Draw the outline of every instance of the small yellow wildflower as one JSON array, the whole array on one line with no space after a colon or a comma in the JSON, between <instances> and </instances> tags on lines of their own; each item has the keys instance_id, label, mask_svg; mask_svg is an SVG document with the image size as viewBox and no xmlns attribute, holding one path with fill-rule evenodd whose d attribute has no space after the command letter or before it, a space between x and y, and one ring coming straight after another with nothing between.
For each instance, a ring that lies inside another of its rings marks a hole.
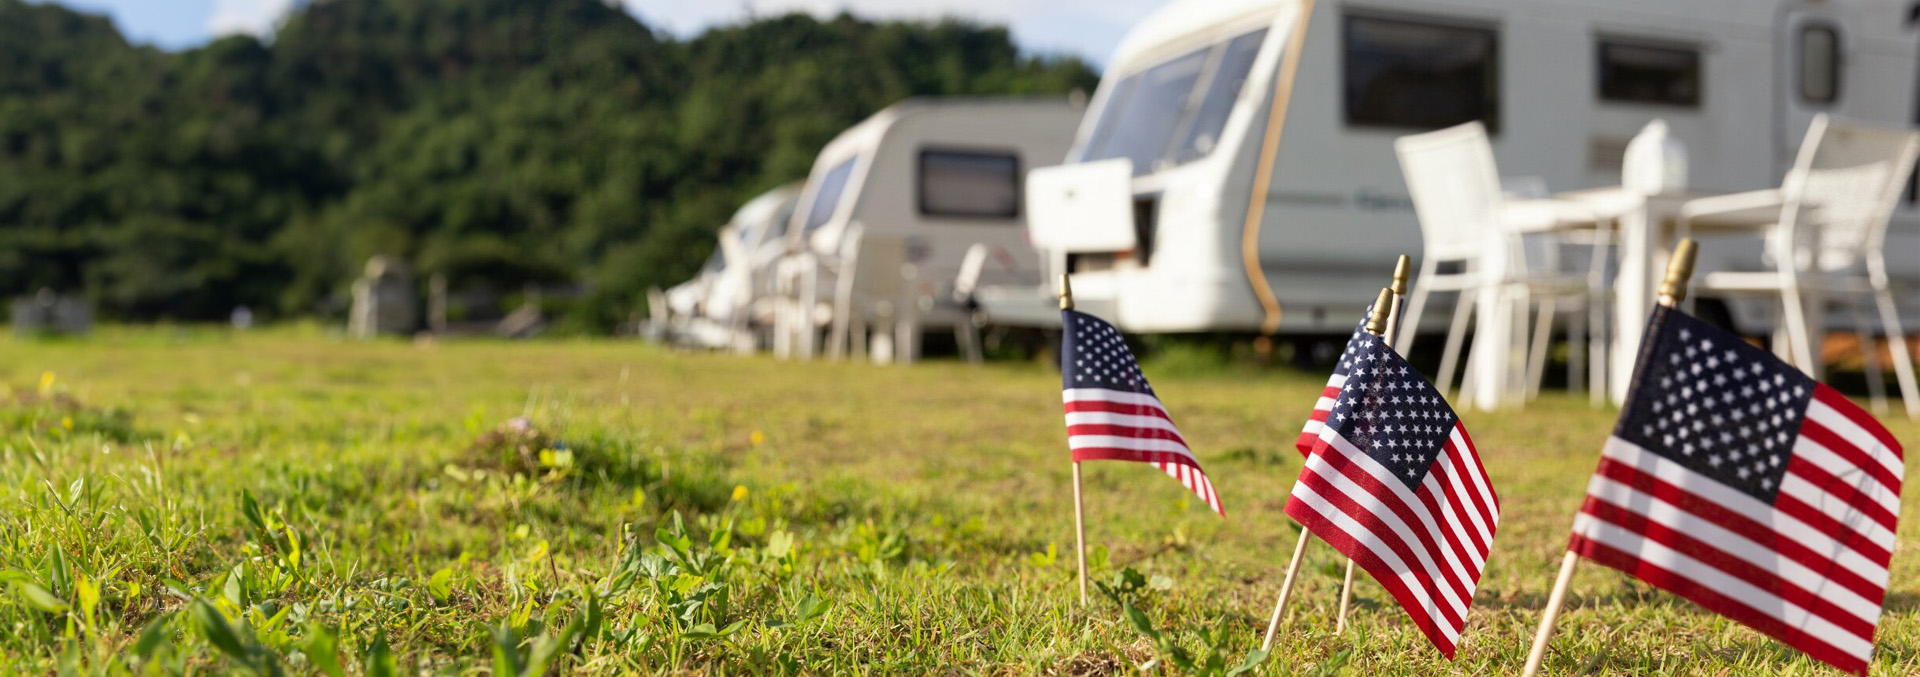
<instances>
[{"instance_id":1,"label":"small yellow wildflower","mask_svg":"<svg viewBox=\"0 0 1920 677\"><path fill-rule=\"evenodd\" d=\"M744 501L748 496L748 489L743 485L736 485L732 493L732 501Z\"/></svg>"},{"instance_id":2,"label":"small yellow wildflower","mask_svg":"<svg viewBox=\"0 0 1920 677\"><path fill-rule=\"evenodd\" d=\"M41 375L38 390L39 394L44 395L48 394L51 390L56 380L56 375L50 371L46 371Z\"/></svg>"},{"instance_id":3,"label":"small yellow wildflower","mask_svg":"<svg viewBox=\"0 0 1920 677\"><path fill-rule=\"evenodd\" d=\"M69 431L73 430L74 426L73 419L70 417L62 417L61 424L64 429Z\"/></svg>"},{"instance_id":4,"label":"small yellow wildflower","mask_svg":"<svg viewBox=\"0 0 1920 677\"><path fill-rule=\"evenodd\" d=\"M750 435L750 443L756 447L763 445L766 440L766 435L761 430L753 430Z\"/></svg>"}]
</instances>

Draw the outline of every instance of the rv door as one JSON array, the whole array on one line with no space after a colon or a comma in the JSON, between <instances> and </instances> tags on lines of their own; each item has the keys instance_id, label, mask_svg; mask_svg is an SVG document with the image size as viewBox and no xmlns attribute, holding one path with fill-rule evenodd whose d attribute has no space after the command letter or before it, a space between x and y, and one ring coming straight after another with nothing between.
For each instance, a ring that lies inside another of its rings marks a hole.
<instances>
[{"instance_id":1,"label":"rv door","mask_svg":"<svg viewBox=\"0 0 1920 677\"><path fill-rule=\"evenodd\" d=\"M1844 65L1848 38L1833 3L1797 1L1786 4L1779 16L1776 55L1776 87L1778 112L1776 116L1776 174L1785 172L1793 160L1815 114L1835 112L1845 94Z\"/></svg>"}]
</instances>

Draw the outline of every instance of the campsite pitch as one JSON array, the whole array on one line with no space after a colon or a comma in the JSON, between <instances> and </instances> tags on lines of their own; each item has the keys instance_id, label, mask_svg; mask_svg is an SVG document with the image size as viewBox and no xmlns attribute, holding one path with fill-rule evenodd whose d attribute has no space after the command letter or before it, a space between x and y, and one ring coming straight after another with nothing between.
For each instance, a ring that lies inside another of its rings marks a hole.
<instances>
[{"instance_id":1,"label":"campsite pitch","mask_svg":"<svg viewBox=\"0 0 1920 677\"><path fill-rule=\"evenodd\" d=\"M0 674L166 674L225 672L340 674L866 673L1229 674L1256 649L1297 532L1281 509L1301 462L1291 444L1326 374L1224 366L1186 352L1147 360L1144 368L1221 494L1228 518L1222 521L1176 482L1138 463L1085 464L1091 577L1104 587L1084 610L1077 601L1068 459L1057 374L1043 365L932 363L907 369L678 353L618 340L345 344L309 329L233 335L221 330L108 330L84 341L7 342L0 378ZM1517 674L1586 484L1616 413L1556 393L1519 412L1465 415L1502 502L1502 523L1455 662L1443 660L1375 583L1363 582L1349 632L1332 634L1342 561L1318 542L1275 650L1252 674ZM1581 567L1547 663L1548 674L1837 674L1766 638L1603 567ZM1920 560L1904 546L1920 537L1909 494L1873 673L1920 673ZM1910 450L1920 445L1920 425L1891 416L1887 423Z\"/></svg>"}]
</instances>

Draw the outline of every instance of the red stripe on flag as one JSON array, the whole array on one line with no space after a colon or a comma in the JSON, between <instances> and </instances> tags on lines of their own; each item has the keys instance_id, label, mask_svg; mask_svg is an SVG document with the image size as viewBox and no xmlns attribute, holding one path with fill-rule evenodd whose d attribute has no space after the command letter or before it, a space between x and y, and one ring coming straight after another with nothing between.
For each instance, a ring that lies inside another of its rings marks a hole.
<instances>
[{"instance_id":1,"label":"red stripe on flag","mask_svg":"<svg viewBox=\"0 0 1920 677\"><path fill-rule=\"evenodd\" d=\"M1072 450L1072 460L1076 462L1102 460L1115 460L1148 463L1180 463L1191 464L1195 462L1190 456L1176 452L1156 451L1108 447L1086 447Z\"/></svg>"},{"instance_id":2,"label":"red stripe on flag","mask_svg":"<svg viewBox=\"0 0 1920 677\"><path fill-rule=\"evenodd\" d=\"M1596 474L1663 501L1750 540L1770 547L1784 556L1808 568L1823 572L1836 583L1869 600L1879 599L1885 594L1883 589L1849 570L1835 565L1833 558L1822 555L1795 540L1783 538L1779 532L1743 514L1642 472L1631 466L1603 457Z\"/></svg>"},{"instance_id":3,"label":"red stripe on flag","mask_svg":"<svg viewBox=\"0 0 1920 677\"><path fill-rule=\"evenodd\" d=\"M1870 640L1874 632L1874 624L1803 588L1775 574L1702 541L1653 521L1629 509L1589 496L1581 511L1712 566L1727 574L1801 607L1848 632ZM1868 596L1868 601L1876 601L1878 597Z\"/></svg>"},{"instance_id":4,"label":"red stripe on flag","mask_svg":"<svg viewBox=\"0 0 1920 677\"><path fill-rule=\"evenodd\" d=\"M1319 441L1317 433L1302 433L1295 443L1295 447L1303 456L1310 455L1316 447Z\"/></svg>"},{"instance_id":5,"label":"red stripe on flag","mask_svg":"<svg viewBox=\"0 0 1920 677\"><path fill-rule=\"evenodd\" d=\"M1482 538L1477 527L1472 523L1469 511L1473 509L1471 504L1458 497L1454 486L1455 481L1464 479L1455 476L1455 466L1450 462L1432 469L1427 481L1432 483L1429 490L1418 493L1446 530L1470 553L1478 553L1481 564L1473 567L1476 578L1483 569L1485 556L1491 550L1491 541ZM1452 449L1446 449L1446 454L1456 454ZM1463 561L1470 563L1475 560L1468 559ZM1486 522L1490 527L1494 522Z\"/></svg>"},{"instance_id":6,"label":"red stripe on flag","mask_svg":"<svg viewBox=\"0 0 1920 677\"><path fill-rule=\"evenodd\" d=\"M1461 489L1465 490L1466 496L1457 496L1458 491L1451 486L1448 487L1450 500L1458 502L1461 506L1471 506L1477 513L1488 531L1487 540L1483 541L1478 528L1472 528L1472 535L1477 545L1483 552L1490 550L1490 540L1498 520L1497 507L1490 509L1475 489L1477 483L1472 476L1468 474L1463 456L1473 456L1477 467L1477 454L1468 440L1469 447L1464 450L1458 448L1450 439L1444 447L1453 467L1449 476L1460 479ZM1490 485L1487 494L1493 496ZM1465 431L1456 424L1456 430ZM1463 433L1462 439L1467 440Z\"/></svg>"},{"instance_id":7,"label":"red stripe on flag","mask_svg":"<svg viewBox=\"0 0 1920 677\"><path fill-rule=\"evenodd\" d=\"M1067 426L1070 438L1074 436L1109 436L1142 439L1153 439L1177 442L1183 447L1188 446L1182 437L1178 432L1162 428L1137 427L1112 424L1075 424Z\"/></svg>"},{"instance_id":8,"label":"red stripe on flag","mask_svg":"<svg viewBox=\"0 0 1920 677\"><path fill-rule=\"evenodd\" d=\"M1775 497L1774 508L1782 514L1794 517L1856 552L1870 561L1882 567L1889 566L1891 555L1890 550L1874 542L1864 534L1834 519L1815 507L1783 491Z\"/></svg>"},{"instance_id":9,"label":"red stripe on flag","mask_svg":"<svg viewBox=\"0 0 1920 677\"><path fill-rule=\"evenodd\" d=\"M1462 456L1470 457L1479 478L1490 478L1479 458L1474 444L1466 428L1456 420L1453 431L1458 433L1468 449L1474 453L1466 454L1455 454L1456 459ZM1489 480L1478 485L1486 489L1487 496L1492 499L1492 507L1493 516L1487 523L1491 524L1497 521L1497 514L1500 508L1498 495ZM1475 503L1481 506L1483 513L1487 511L1480 499L1476 496ZM1466 481L1467 486L1474 486L1476 482ZM1449 437L1449 449L1453 448ZM1463 479L1470 475L1462 475Z\"/></svg>"},{"instance_id":10,"label":"red stripe on flag","mask_svg":"<svg viewBox=\"0 0 1920 677\"><path fill-rule=\"evenodd\" d=\"M1866 411L1837 391L1824 384L1816 383L1814 389L1815 398L1830 407L1871 435L1898 458L1904 460L1903 449L1890 432Z\"/></svg>"},{"instance_id":11,"label":"red stripe on flag","mask_svg":"<svg viewBox=\"0 0 1920 677\"><path fill-rule=\"evenodd\" d=\"M1851 482L1835 477L1819 466L1796 456L1788 463L1787 472L1802 479L1816 488L1847 505L1850 509L1858 511L1891 532L1897 530L1897 516L1859 488L1856 482Z\"/></svg>"},{"instance_id":12,"label":"red stripe on flag","mask_svg":"<svg viewBox=\"0 0 1920 677\"><path fill-rule=\"evenodd\" d=\"M1393 490L1359 465L1356 460L1344 453L1328 453L1320 456L1330 468L1344 476L1366 493L1376 497L1413 535L1425 552L1430 574L1437 574L1454 594L1455 599L1467 600L1471 598L1472 585L1456 576L1430 531L1409 506L1396 497ZM1334 489L1314 486L1322 496L1333 498L1328 492ZM1471 567L1471 561L1463 556L1459 559L1467 569ZM1369 521L1356 516L1365 525ZM1416 559L1407 559L1408 564L1413 564ZM1382 522L1376 517L1372 522Z\"/></svg>"},{"instance_id":13,"label":"red stripe on flag","mask_svg":"<svg viewBox=\"0 0 1920 677\"><path fill-rule=\"evenodd\" d=\"M1868 662L1834 647L1823 640L1791 627L1779 620L1690 579L1611 547L1576 534L1569 546L1570 550L1597 563L1619 570L1682 596L1709 610L1754 628L1820 660L1855 674L1866 675Z\"/></svg>"},{"instance_id":14,"label":"red stripe on flag","mask_svg":"<svg viewBox=\"0 0 1920 677\"><path fill-rule=\"evenodd\" d=\"M1827 449L1843 460L1858 467L1897 495L1901 484L1900 478L1893 475L1884 464L1873 458L1867 450L1860 448L1809 416L1804 418L1799 431L1800 436L1818 444Z\"/></svg>"},{"instance_id":15,"label":"red stripe on flag","mask_svg":"<svg viewBox=\"0 0 1920 677\"><path fill-rule=\"evenodd\" d=\"M1284 511L1314 535L1327 542L1340 552L1350 554L1353 561L1372 576L1407 611L1409 619L1430 641L1438 650L1450 660L1454 658L1456 647L1429 612L1429 606L1421 604L1399 575L1383 575L1378 572L1392 572L1391 567L1363 544L1303 501L1289 499ZM1442 609L1442 601L1430 597L1430 608L1436 610Z\"/></svg>"},{"instance_id":16,"label":"red stripe on flag","mask_svg":"<svg viewBox=\"0 0 1920 677\"><path fill-rule=\"evenodd\" d=\"M1100 400L1082 399L1064 402L1065 413L1096 412L1114 413L1141 416L1154 416L1171 421L1170 417L1162 407L1145 404L1116 402Z\"/></svg>"},{"instance_id":17,"label":"red stripe on flag","mask_svg":"<svg viewBox=\"0 0 1920 677\"><path fill-rule=\"evenodd\" d=\"M1444 566L1426 564L1409 549L1407 543L1396 534L1374 530L1376 540L1393 552L1407 567L1401 572L1384 566L1368 570L1377 579L1396 577L1402 573L1412 576L1419 581L1433 603L1450 627L1464 627L1463 618L1451 608L1451 602L1444 599L1431 566ZM1365 507L1359 505L1325 478L1311 469L1302 473L1297 482L1307 486L1333 506L1364 527L1381 524L1382 520ZM1468 603L1470 599L1449 582L1447 587L1456 594L1452 596ZM1408 527L1417 536L1424 536L1419 528ZM1430 551L1432 547L1429 539L1425 544ZM1351 555L1351 551L1342 548L1343 553ZM1333 456L1337 454L1328 454L1321 457Z\"/></svg>"},{"instance_id":18,"label":"red stripe on flag","mask_svg":"<svg viewBox=\"0 0 1920 677\"><path fill-rule=\"evenodd\" d=\"M1416 492L1417 497L1432 517L1435 529L1441 533L1444 541L1468 575L1477 579L1483 568L1481 563L1477 563L1468 544L1462 544L1461 533L1475 531L1471 525L1459 523L1460 517L1444 503L1449 503L1443 488L1449 483L1439 476L1446 468L1434 468L1429 475L1434 485L1442 487L1442 493L1437 498L1433 491L1424 490ZM1477 542L1472 547L1485 551ZM1423 483L1423 489L1431 488Z\"/></svg>"}]
</instances>

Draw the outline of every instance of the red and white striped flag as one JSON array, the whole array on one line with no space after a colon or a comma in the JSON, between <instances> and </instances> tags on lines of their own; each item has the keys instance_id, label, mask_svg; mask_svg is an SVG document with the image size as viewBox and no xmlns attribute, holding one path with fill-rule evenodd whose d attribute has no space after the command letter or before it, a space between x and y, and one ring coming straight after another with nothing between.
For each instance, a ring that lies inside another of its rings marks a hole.
<instances>
[{"instance_id":1,"label":"red and white striped flag","mask_svg":"<svg viewBox=\"0 0 1920 677\"><path fill-rule=\"evenodd\" d=\"M1842 395L1742 340L1674 309L1658 308L1643 343L1630 398L1588 487L1586 500L1575 520L1569 549L1589 559L1620 570L1762 632L1839 669L1866 675L1889 577L1904 466L1901 447L1884 427Z\"/></svg>"},{"instance_id":2,"label":"red and white striped flag","mask_svg":"<svg viewBox=\"0 0 1920 677\"><path fill-rule=\"evenodd\" d=\"M1452 659L1499 522L1499 503L1465 428L1434 386L1377 337L1357 331L1341 360L1342 380L1332 399L1325 422L1286 504L1286 513L1363 568L1383 586L1442 654Z\"/></svg>"},{"instance_id":3,"label":"red and white striped flag","mask_svg":"<svg viewBox=\"0 0 1920 677\"><path fill-rule=\"evenodd\" d=\"M1117 330L1099 318L1072 310L1062 310L1064 334L1062 354L1063 396L1069 444L1074 461L1117 460L1149 463L1178 480L1221 516L1225 514L1216 491L1143 375Z\"/></svg>"}]
</instances>

